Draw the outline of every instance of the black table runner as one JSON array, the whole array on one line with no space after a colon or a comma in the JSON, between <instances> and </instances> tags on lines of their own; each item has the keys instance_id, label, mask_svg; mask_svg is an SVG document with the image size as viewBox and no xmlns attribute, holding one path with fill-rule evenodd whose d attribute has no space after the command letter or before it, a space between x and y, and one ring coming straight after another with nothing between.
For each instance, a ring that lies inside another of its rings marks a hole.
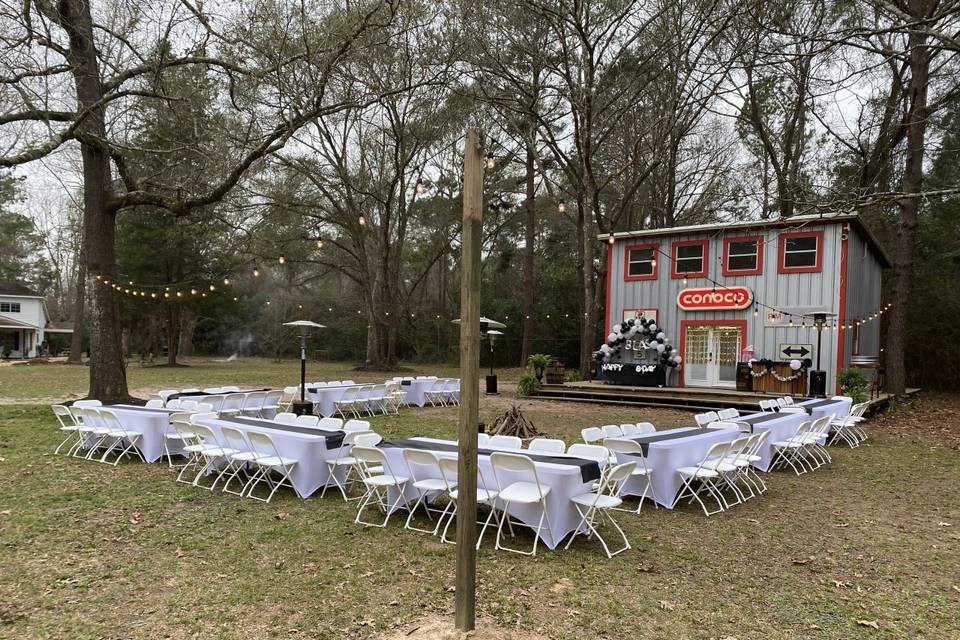
<instances>
[{"instance_id":1,"label":"black table runner","mask_svg":"<svg viewBox=\"0 0 960 640\"><path fill-rule=\"evenodd\" d=\"M478 455L488 456L492 453L507 453L521 455L529 458L533 461L579 467L583 482L592 482L600 479L601 475L600 465L594 460L565 456L554 456L543 454L530 453L526 450L513 450L507 451L492 449L478 448ZM382 448L405 448L456 453L460 450L458 445L453 443L427 441L411 439L398 439L400 440L384 441L377 445Z\"/></svg>"},{"instance_id":2,"label":"black table runner","mask_svg":"<svg viewBox=\"0 0 960 640\"><path fill-rule=\"evenodd\" d=\"M649 443L659 442L706 434L718 431L717 429L697 428L695 429L690 429L679 432L645 435L628 438L640 444L644 456L648 455Z\"/></svg>"},{"instance_id":3,"label":"black table runner","mask_svg":"<svg viewBox=\"0 0 960 640\"><path fill-rule=\"evenodd\" d=\"M231 418L220 418L220 421L225 422L260 428L266 428L293 433L297 433L315 436L321 436L325 438L327 450L340 447L345 436L345 432L340 430L334 431L330 431L298 425L279 423L267 420L262 420L246 418L229 417Z\"/></svg>"},{"instance_id":4,"label":"black table runner","mask_svg":"<svg viewBox=\"0 0 960 640\"><path fill-rule=\"evenodd\" d=\"M217 393L200 391L196 392L179 392L167 396L166 401L183 398L200 397L215 395L219 396L240 393L248 393L264 391L271 391L271 388L258 388L238 391L222 392L215 392Z\"/></svg>"},{"instance_id":5,"label":"black table runner","mask_svg":"<svg viewBox=\"0 0 960 640\"><path fill-rule=\"evenodd\" d=\"M755 416L751 418L739 418L731 420L733 422L744 422L753 425L781 418L790 414L786 413L764 413L761 415Z\"/></svg>"},{"instance_id":6,"label":"black table runner","mask_svg":"<svg viewBox=\"0 0 960 640\"><path fill-rule=\"evenodd\" d=\"M832 400L822 400L820 401L814 402L807 404L798 404L792 406L798 406L804 409L808 414L812 414L814 409L820 408L834 404L838 403L840 401Z\"/></svg>"}]
</instances>

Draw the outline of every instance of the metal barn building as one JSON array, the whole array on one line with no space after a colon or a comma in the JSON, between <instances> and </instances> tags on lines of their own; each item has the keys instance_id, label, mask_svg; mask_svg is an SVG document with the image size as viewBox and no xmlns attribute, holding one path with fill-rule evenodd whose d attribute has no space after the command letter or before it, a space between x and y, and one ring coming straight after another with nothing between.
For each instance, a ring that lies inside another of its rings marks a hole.
<instances>
[{"instance_id":1,"label":"metal barn building","mask_svg":"<svg viewBox=\"0 0 960 640\"><path fill-rule=\"evenodd\" d=\"M737 364L748 357L784 362L808 357L826 373L827 389L833 389L839 373L850 364L852 356L880 357L881 273L892 265L875 239L856 214L794 216L786 220L738 222L617 233L601 238L609 243L606 290L606 328L641 315L654 318L683 360L668 384L695 387L736 387ZM817 333L813 326L813 313L827 313L826 329L822 332L822 353L816 354Z\"/></svg>"}]
</instances>

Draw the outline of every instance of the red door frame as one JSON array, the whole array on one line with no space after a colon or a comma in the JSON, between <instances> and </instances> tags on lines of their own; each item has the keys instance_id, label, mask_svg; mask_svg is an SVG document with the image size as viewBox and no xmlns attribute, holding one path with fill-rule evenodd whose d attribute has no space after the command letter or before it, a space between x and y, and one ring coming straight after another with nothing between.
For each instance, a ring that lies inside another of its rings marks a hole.
<instances>
[{"instance_id":1,"label":"red door frame","mask_svg":"<svg viewBox=\"0 0 960 640\"><path fill-rule=\"evenodd\" d=\"M685 335L688 326L701 325L731 325L738 326L741 330L741 345L747 344L747 320L735 319L715 319L711 320L681 320L680 327L680 347L682 360L679 378L679 387L685 386L685 374L684 376L686 362L685 343Z\"/></svg>"}]
</instances>

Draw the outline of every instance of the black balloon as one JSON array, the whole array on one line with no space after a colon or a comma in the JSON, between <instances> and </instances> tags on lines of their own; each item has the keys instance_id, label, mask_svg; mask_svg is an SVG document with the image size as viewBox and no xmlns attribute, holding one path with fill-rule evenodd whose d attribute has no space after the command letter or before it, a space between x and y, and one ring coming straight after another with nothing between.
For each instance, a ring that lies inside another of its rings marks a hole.
<instances>
[{"instance_id":1,"label":"black balloon","mask_svg":"<svg viewBox=\"0 0 960 640\"><path fill-rule=\"evenodd\" d=\"M636 321L632 318L627 321L628 326L632 327L633 326L634 326Z\"/></svg>"},{"instance_id":2,"label":"black balloon","mask_svg":"<svg viewBox=\"0 0 960 640\"><path fill-rule=\"evenodd\" d=\"M813 365L813 360L809 358L805 358L802 362L802 366L807 369L811 368Z\"/></svg>"}]
</instances>

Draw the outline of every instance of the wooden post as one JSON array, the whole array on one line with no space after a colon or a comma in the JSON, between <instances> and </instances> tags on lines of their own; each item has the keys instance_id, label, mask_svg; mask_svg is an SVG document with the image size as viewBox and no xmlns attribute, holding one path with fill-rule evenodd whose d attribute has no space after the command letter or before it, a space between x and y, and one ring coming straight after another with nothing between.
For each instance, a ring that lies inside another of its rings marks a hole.
<instances>
[{"instance_id":1,"label":"wooden post","mask_svg":"<svg viewBox=\"0 0 960 640\"><path fill-rule=\"evenodd\" d=\"M470 128L465 134L461 271L460 352L461 403L459 414L458 489L456 592L455 596L456 626L459 631L471 631L475 628L476 532L477 439L479 416L480 287L482 213L484 162L478 129Z\"/></svg>"}]
</instances>

